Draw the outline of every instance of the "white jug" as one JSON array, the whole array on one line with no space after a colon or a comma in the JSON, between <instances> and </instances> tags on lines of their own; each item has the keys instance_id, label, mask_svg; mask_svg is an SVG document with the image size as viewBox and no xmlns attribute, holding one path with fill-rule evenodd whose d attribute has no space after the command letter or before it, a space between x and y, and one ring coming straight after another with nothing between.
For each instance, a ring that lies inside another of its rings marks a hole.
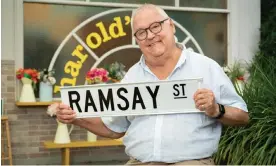
<instances>
[{"instance_id":1,"label":"white jug","mask_svg":"<svg viewBox=\"0 0 276 166\"><path fill-rule=\"evenodd\" d=\"M28 78L23 77L21 80L23 84L19 101L22 102L36 102L36 101L32 85L32 80Z\"/></svg>"},{"instance_id":2,"label":"white jug","mask_svg":"<svg viewBox=\"0 0 276 166\"><path fill-rule=\"evenodd\" d=\"M55 137L54 143L58 144L62 144L69 143L71 142L70 138L69 134L70 135L73 129L73 126L75 125L71 125L71 127L69 131L68 133L68 131L67 124L62 123L57 120L58 125Z\"/></svg>"},{"instance_id":3,"label":"white jug","mask_svg":"<svg viewBox=\"0 0 276 166\"><path fill-rule=\"evenodd\" d=\"M97 135L94 135L96 134L89 132L91 131L87 131L87 141L89 142L93 142L97 141Z\"/></svg>"}]
</instances>

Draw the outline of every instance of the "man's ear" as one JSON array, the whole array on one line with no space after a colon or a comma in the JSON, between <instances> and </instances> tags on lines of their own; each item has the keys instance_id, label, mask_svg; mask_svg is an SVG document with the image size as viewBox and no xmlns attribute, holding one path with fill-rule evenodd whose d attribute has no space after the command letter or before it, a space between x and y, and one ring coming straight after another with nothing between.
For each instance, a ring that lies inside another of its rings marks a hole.
<instances>
[{"instance_id":1,"label":"man's ear","mask_svg":"<svg viewBox=\"0 0 276 166\"><path fill-rule=\"evenodd\" d=\"M172 19L170 19L170 24L173 29L173 31L174 35L176 31L175 28L174 21L173 23Z\"/></svg>"}]
</instances>

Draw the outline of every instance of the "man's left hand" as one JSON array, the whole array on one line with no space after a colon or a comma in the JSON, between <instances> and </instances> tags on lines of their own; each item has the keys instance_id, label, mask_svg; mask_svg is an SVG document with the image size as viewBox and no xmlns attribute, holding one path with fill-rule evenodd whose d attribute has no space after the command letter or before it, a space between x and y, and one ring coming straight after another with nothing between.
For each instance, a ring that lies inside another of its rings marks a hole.
<instances>
[{"instance_id":1,"label":"man's left hand","mask_svg":"<svg viewBox=\"0 0 276 166\"><path fill-rule=\"evenodd\" d=\"M196 108L202 111L205 111L205 114L210 117L216 117L219 113L219 107L215 100L215 98L214 94L211 90L207 89L198 89L195 93L193 97L194 100L196 105Z\"/></svg>"}]
</instances>

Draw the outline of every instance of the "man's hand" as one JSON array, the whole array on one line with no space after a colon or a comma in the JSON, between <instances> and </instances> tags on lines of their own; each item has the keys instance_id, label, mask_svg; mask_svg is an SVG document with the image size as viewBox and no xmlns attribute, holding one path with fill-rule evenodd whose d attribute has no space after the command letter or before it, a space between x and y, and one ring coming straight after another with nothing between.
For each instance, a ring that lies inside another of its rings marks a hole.
<instances>
[{"instance_id":1,"label":"man's hand","mask_svg":"<svg viewBox=\"0 0 276 166\"><path fill-rule=\"evenodd\" d=\"M77 120L75 111L71 109L68 105L56 103L49 106L50 110L50 112L54 112L55 113L58 120L59 121L66 124L73 124L81 127L84 128L93 133L100 136L115 139L121 138L125 133L117 133L107 128L100 117L90 118L84 118L78 119Z\"/></svg>"},{"instance_id":2,"label":"man's hand","mask_svg":"<svg viewBox=\"0 0 276 166\"><path fill-rule=\"evenodd\" d=\"M196 105L196 108L202 111L205 111L205 114L210 117L216 117L219 113L219 107L217 103L215 102L215 98L214 94L211 90L207 89L200 89L196 91L193 97L194 100Z\"/></svg>"},{"instance_id":3,"label":"man's hand","mask_svg":"<svg viewBox=\"0 0 276 166\"><path fill-rule=\"evenodd\" d=\"M73 122L76 118L76 113L67 105L63 104L59 104L56 111L56 115L58 120L63 123L69 124L73 123Z\"/></svg>"}]
</instances>

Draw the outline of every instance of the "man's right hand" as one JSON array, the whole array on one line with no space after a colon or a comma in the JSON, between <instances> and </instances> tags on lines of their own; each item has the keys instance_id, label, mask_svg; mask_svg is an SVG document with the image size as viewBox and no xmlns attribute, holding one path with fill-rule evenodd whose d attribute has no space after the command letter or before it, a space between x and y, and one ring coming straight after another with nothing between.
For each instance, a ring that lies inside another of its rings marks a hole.
<instances>
[{"instance_id":1,"label":"man's right hand","mask_svg":"<svg viewBox=\"0 0 276 166\"><path fill-rule=\"evenodd\" d=\"M76 119L76 115L75 111L70 108L70 106L66 105L61 103L57 108L56 113L57 118L60 122L64 123L69 124L73 123Z\"/></svg>"},{"instance_id":2,"label":"man's right hand","mask_svg":"<svg viewBox=\"0 0 276 166\"><path fill-rule=\"evenodd\" d=\"M54 112L58 120L59 121L66 124L73 124L81 127L86 129L91 132L97 135L104 137L112 138L113 139L117 139L123 136L126 133L117 133L107 128L100 117L90 118L77 119L76 116L76 112L70 108L70 106L61 103L61 104L56 103L49 106L49 112Z\"/></svg>"}]
</instances>

